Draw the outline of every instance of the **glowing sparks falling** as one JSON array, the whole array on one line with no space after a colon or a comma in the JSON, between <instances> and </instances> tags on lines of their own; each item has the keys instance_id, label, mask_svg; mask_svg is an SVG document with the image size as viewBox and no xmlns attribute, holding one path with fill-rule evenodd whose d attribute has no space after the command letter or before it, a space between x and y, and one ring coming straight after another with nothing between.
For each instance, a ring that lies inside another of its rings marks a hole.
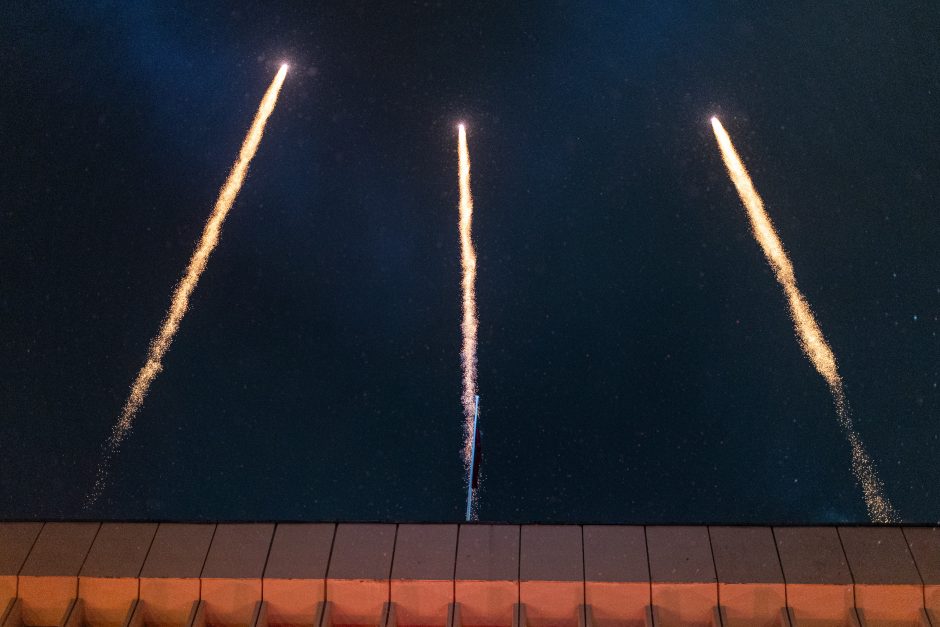
<instances>
[{"instance_id":1,"label":"glowing sparks falling","mask_svg":"<svg viewBox=\"0 0 940 627\"><path fill-rule=\"evenodd\" d=\"M804 296L798 289L793 268L759 196L728 135L716 117L712 117L711 121L726 167L749 216L753 232L786 295L798 340L803 350L830 388L839 420L851 448L853 472L862 489L868 513L873 522L888 523L899 521L899 515L883 492L883 485L856 431L846 401L841 377L838 372L835 356L825 339Z\"/></svg>"},{"instance_id":2,"label":"glowing sparks falling","mask_svg":"<svg viewBox=\"0 0 940 627\"><path fill-rule=\"evenodd\" d=\"M477 387L477 330L478 326L475 295L476 257L471 236L473 205L470 186L470 162L465 127L461 123L458 135L459 169L459 226L461 245L462 285L462 298L463 310L462 331L463 339L461 355L463 374L462 404L464 411L464 460L466 468L470 469L473 443L473 425Z\"/></svg>"},{"instance_id":3,"label":"glowing sparks falling","mask_svg":"<svg viewBox=\"0 0 940 627\"><path fill-rule=\"evenodd\" d=\"M127 400L107 442L104 458L99 466L95 484L86 501L86 506L93 504L104 488L111 456L116 452L132 427L133 420L141 407L152 382L162 368L162 360L169 348L189 305L190 296L206 266L209 256L217 245L221 227L242 185L250 163L256 152L263 135L265 125L275 106L288 66L283 64L264 95L247 135L241 147L239 155L221 190L211 214L204 228L201 239L191 258L183 278L175 288L169 309L158 334L151 343L146 361L133 383Z\"/></svg>"}]
</instances>

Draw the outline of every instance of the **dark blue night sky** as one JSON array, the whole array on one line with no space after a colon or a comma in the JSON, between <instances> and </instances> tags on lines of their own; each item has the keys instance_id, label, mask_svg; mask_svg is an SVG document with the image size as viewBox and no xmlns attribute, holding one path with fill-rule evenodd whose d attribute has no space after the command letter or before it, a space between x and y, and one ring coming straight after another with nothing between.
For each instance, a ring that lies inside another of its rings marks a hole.
<instances>
[{"instance_id":1,"label":"dark blue night sky","mask_svg":"<svg viewBox=\"0 0 940 627\"><path fill-rule=\"evenodd\" d=\"M695 522L861 522L868 519L828 390L799 348L781 293L723 167L708 120L717 114L735 141L796 268L797 278L837 356L858 429L899 512L907 522L940 522L940 113L940 7L936 3L556 2L429 3L170 2L7 2L0 15L0 518L459 520L463 515L456 122L467 122L473 169L478 279L480 388L486 437L480 519L501 521ZM276 111L162 371L112 469L111 483L93 510L82 510L102 450L260 99L282 60L292 64Z\"/></svg>"}]
</instances>

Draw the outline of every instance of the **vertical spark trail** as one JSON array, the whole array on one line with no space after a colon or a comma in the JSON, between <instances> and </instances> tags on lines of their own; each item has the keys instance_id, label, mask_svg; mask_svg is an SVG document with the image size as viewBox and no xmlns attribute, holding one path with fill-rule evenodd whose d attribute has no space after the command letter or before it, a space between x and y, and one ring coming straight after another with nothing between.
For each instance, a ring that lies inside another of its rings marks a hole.
<instances>
[{"instance_id":1,"label":"vertical spark trail","mask_svg":"<svg viewBox=\"0 0 940 627\"><path fill-rule=\"evenodd\" d=\"M475 290L476 268L476 257L471 236L473 205L470 186L470 161L464 124L460 124L458 136L459 168L459 226L461 249L463 318L461 327L463 338L461 356L463 375L462 403L464 411L464 462L468 473L472 462L473 428L475 405L475 398L477 394L477 330L478 326Z\"/></svg>"},{"instance_id":2,"label":"vertical spark trail","mask_svg":"<svg viewBox=\"0 0 940 627\"><path fill-rule=\"evenodd\" d=\"M152 382L162 368L162 359L170 347L182 319L188 308L190 297L206 267L209 256L217 245L221 227L242 185L250 163L256 152L263 135L265 125L275 106L278 95L285 78L288 66L283 64L264 95L236 160L222 188L202 234L200 241L190 260L183 277L175 289L168 312L157 335L150 344L147 359L131 386L130 394L106 444L104 458L99 466L94 486L86 500L86 507L92 505L100 495L106 482L111 457L115 454L130 430L135 417L141 407Z\"/></svg>"},{"instance_id":3,"label":"vertical spark trail","mask_svg":"<svg viewBox=\"0 0 940 627\"><path fill-rule=\"evenodd\" d=\"M856 431L846 400L842 381L833 352L824 337L803 294L798 289L792 265L755 188L727 133L714 116L711 121L724 163L748 214L754 234L786 295L798 340L803 350L830 389L840 424L851 447L853 473L862 489L869 516L873 522L886 523L899 522L899 515L883 492L883 485Z\"/></svg>"}]
</instances>

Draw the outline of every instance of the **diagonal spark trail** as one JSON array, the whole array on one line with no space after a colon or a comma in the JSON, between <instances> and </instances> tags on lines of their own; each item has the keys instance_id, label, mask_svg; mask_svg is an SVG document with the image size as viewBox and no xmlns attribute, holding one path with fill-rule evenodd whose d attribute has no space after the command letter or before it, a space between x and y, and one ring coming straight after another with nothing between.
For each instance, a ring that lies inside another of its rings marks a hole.
<instances>
[{"instance_id":1,"label":"diagonal spark trail","mask_svg":"<svg viewBox=\"0 0 940 627\"><path fill-rule=\"evenodd\" d=\"M135 417L142 405L152 382L162 368L162 361L172 342L182 319L188 309L190 297L206 267L209 256L217 245L221 227L244 181L249 165L257 150L267 121L274 109L278 95L285 78L288 66L283 64L264 95L236 160L220 192L214 207L206 224L199 243L191 258L185 273L173 294L170 307L157 335L151 343L146 361L131 386L130 394L106 444L103 459L98 468L95 483L85 502L86 509L94 504L104 488L108 475L110 461L131 429Z\"/></svg>"},{"instance_id":2,"label":"diagonal spark trail","mask_svg":"<svg viewBox=\"0 0 940 627\"><path fill-rule=\"evenodd\" d=\"M472 460L473 435L473 426L477 388L477 330L478 326L475 289L476 269L476 257L471 236L473 205L470 186L470 162L465 127L460 123L458 137L459 167L459 225L461 248L463 318L461 327L463 338L461 356L463 375L462 403L464 411L464 444L463 453L465 466L469 472Z\"/></svg>"},{"instance_id":3,"label":"diagonal spark trail","mask_svg":"<svg viewBox=\"0 0 940 627\"><path fill-rule=\"evenodd\" d=\"M869 516L873 522L886 523L899 522L899 515L884 493L883 484L856 431L846 400L842 381L833 352L824 337L804 296L797 287L794 270L759 196L727 133L714 116L711 121L725 165L749 216L753 232L786 295L797 336L802 349L829 387L841 427L851 447L853 473L862 489Z\"/></svg>"}]
</instances>

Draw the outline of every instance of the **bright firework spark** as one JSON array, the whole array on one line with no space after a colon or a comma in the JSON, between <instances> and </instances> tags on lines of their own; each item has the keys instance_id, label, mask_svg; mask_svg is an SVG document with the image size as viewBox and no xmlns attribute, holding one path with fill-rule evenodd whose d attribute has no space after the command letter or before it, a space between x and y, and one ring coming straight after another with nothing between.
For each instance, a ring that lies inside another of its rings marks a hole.
<instances>
[{"instance_id":1,"label":"bright firework spark","mask_svg":"<svg viewBox=\"0 0 940 627\"><path fill-rule=\"evenodd\" d=\"M899 515L883 492L883 485L856 431L846 401L843 385L834 354L825 339L804 296L798 289L792 265L755 188L727 133L715 116L710 119L725 165L749 216L753 232L786 295L798 340L804 352L827 383L832 395L840 424L851 447L853 472L862 489L869 516L873 522L888 523L899 521Z\"/></svg>"},{"instance_id":2,"label":"bright firework spark","mask_svg":"<svg viewBox=\"0 0 940 627\"><path fill-rule=\"evenodd\" d=\"M470 186L470 163L465 126L461 123L458 128L459 176L459 227L461 246L462 284L462 302L463 308L462 331L463 339L461 357L463 373L462 403L464 411L464 432L465 438L463 451L465 466L469 472L472 460L473 428L475 405L475 398L477 394L477 332L478 324L476 308L475 283L476 275L476 257L471 236L473 205Z\"/></svg>"},{"instance_id":3,"label":"bright firework spark","mask_svg":"<svg viewBox=\"0 0 940 627\"><path fill-rule=\"evenodd\" d=\"M265 125L274 108L288 68L286 62L281 67L264 95L247 135L241 147L239 155L221 190L211 214L204 228L201 239L191 258L183 278L175 288L170 307L157 336L150 344L147 360L132 384L129 396L107 442L104 458L99 466L94 486L86 500L86 507L91 506L101 494L107 478L110 459L116 452L132 427L133 420L142 405L151 384L162 368L162 360L170 346L189 305L190 296L206 266L209 256L217 245L221 227L242 185L250 163L256 152L264 132Z\"/></svg>"}]
</instances>

